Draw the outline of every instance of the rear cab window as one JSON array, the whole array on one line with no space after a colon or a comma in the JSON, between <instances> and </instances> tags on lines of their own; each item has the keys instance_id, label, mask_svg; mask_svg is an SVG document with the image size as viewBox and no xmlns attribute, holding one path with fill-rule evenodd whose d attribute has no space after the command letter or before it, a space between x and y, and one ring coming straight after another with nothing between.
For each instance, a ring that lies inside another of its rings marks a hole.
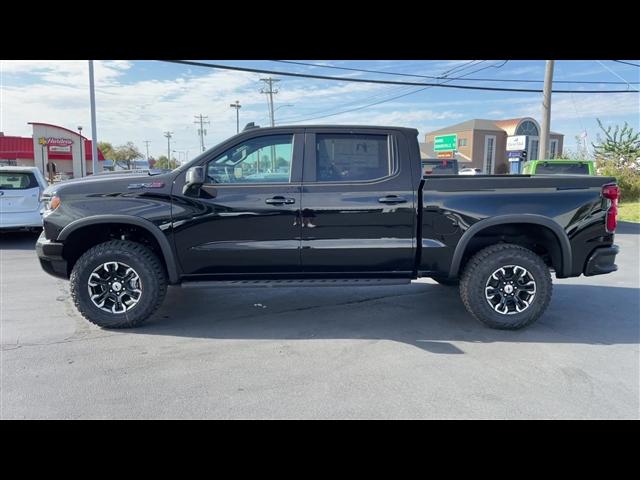
<instances>
[{"instance_id":1,"label":"rear cab window","mask_svg":"<svg viewBox=\"0 0 640 480\"><path fill-rule=\"evenodd\" d=\"M40 187L34 174L30 172L0 172L0 190L25 190Z\"/></svg>"}]
</instances>

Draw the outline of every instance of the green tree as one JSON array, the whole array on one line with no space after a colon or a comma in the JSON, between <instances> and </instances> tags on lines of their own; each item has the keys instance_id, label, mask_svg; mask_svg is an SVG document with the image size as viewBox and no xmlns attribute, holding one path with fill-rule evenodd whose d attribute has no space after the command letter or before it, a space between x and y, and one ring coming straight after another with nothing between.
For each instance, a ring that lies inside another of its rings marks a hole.
<instances>
[{"instance_id":1,"label":"green tree","mask_svg":"<svg viewBox=\"0 0 640 480\"><path fill-rule=\"evenodd\" d=\"M615 177L621 190L621 201L640 201L640 133L632 130L626 122L621 129L617 124L614 129L610 126L605 128L598 118L598 123L604 134L604 140L598 135L598 144L593 144L598 174Z\"/></svg>"},{"instance_id":2,"label":"green tree","mask_svg":"<svg viewBox=\"0 0 640 480\"><path fill-rule=\"evenodd\" d=\"M596 159L605 162L610 162L620 167L626 166L636 163L640 157L640 132L636 132L625 122L622 128L618 125L604 127L600 119L597 119L598 124L604 135L604 139L599 133L597 137L597 144L592 144Z\"/></svg>"},{"instance_id":3,"label":"green tree","mask_svg":"<svg viewBox=\"0 0 640 480\"><path fill-rule=\"evenodd\" d=\"M138 149L132 142L127 142L126 144L118 146L113 149L113 160L117 166L127 169L132 169L134 160L144 157Z\"/></svg>"},{"instance_id":4,"label":"green tree","mask_svg":"<svg viewBox=\"0 0 640 480\"><path fill-rule=\"evenodd\" d=\"M107 142L98 142L98 148L102 153L105 159L110 160L114 160L114 158L113 147L111 143Z\"/></svg>"},{"instance_id":5,"label":"green tree","mask_svg":"<svg viewBox=\"0 0 640 480\"><path fill-rule=\"evenodd\" d=\"M170 159L166 156L163 155L159 157L158 158L153 166L153 168L158 169L173 169L177 168L177 162L175 158Z\"/></svg>"}]
</instances>

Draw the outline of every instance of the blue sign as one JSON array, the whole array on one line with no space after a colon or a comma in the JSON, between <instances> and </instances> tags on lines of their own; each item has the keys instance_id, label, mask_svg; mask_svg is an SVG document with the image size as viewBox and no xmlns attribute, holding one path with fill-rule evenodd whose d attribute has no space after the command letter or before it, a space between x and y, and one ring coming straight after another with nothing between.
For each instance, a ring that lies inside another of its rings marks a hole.
<instances>
[{"instance_id":1,"label":"blue sign","mask_svg":"<svg viewBox=\"0 0 640 480\"><path fill-rule=\"evenodd\" d=\"M509 151L508 153L508 157L511 158L520 158L522 151Z\"/></svg>"}]
</instances>

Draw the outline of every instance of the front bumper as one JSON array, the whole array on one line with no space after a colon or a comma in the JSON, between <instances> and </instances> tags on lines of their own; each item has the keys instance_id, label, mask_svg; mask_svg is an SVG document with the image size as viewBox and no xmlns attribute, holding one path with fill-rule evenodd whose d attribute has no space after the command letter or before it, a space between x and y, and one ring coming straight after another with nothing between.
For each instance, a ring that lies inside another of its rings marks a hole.
<instances>
[{"instance_id":1,"label":"front bumper","mask_svg":"<svg viewBox=\"0 0 640 480\"><path fill-rule=\"evenodd\" d=\"M596 248L592 253L586 263L584 271L584 276L590 276L610 273L616 271L618 268L615 263L615 258L619 251L619 247L616 245L610 245L612 246Z\"/></svg>"},{"instance_id":2,"label":"front bumper","mask_svg":"<svg viewBox=\"0 0 640 480\"><path fill-rule=\"evenodd\" d=\"M61 278L68 279L67 268L67 262L62 256L63 248L63 244L51 241L46 238L43 231L36 242L36 252L42 267L46 272L53 276Z\"/></svg>"}]
</instances>

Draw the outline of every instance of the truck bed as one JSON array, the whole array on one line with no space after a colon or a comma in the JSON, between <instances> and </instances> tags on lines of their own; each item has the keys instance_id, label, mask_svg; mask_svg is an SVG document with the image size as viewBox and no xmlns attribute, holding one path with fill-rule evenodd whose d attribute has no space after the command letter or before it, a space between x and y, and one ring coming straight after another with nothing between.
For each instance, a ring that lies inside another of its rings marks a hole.
<instances>
[{"instance_id":1,"label":"truck bed","mask_svg":"<svg viewBox=\"0 0 640 480\"><path fill-rule=\"evenodd\" d=\"M419 245L417 268L419 275L443 274L448 271L451 276L458 276L457 266L465 259L456 257L456 249L464 248L466 239L475 236L474 241L479 241L477 234L502 223L529 225L520 236L531 236L534 226L545 234L553 234L570 252L556 262L556 276L564 277L582 274L586 259L595 248L612 244L613 236L605 231L605 205L601 194L602 186L616 181L614 177L575 175L500 175L456 176L452 175L422 178L419 189L419 225L422 241ZM492 243L500 241L500 237L489 237Z\"/></svg>"}]
</instances>

